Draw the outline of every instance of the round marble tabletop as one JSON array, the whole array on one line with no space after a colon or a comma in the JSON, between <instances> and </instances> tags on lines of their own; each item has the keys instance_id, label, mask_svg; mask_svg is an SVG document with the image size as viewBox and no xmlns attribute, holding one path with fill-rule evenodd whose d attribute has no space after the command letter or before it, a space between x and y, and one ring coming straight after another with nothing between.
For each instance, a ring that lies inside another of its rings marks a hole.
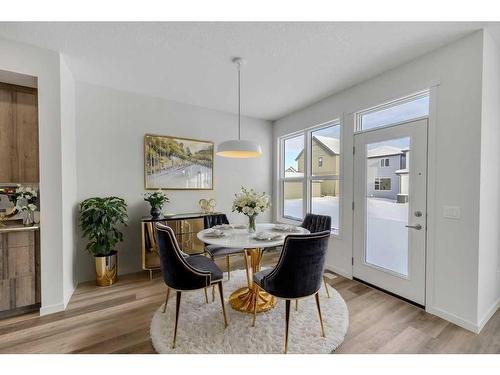
<instances>
[{"instance_id":1,"label":"round marble tabletop","mask_svg":"<svg viewBox=\"0 0 500 375\"><path fill-rule=\"evenodd\" d=\"M300 227L296 227L296 230L292 232L290 231L284 232L273 229L276 224L270 223L257 223L256 228L256 233L248 233L248 229L232 229L222 230L226 235L222 237L215 237L207 236L206 233L212 229L206 229L197 233L198 240L211 245L215 245L224 247L241 248L264 248L284 245L283 244L286 236L292 234L306 234L310 233L307 229ZM257 232L268 232L274 234L281 234L280 238L273 240L261 240L254 238Z\"/></svg>"}]
</instances>

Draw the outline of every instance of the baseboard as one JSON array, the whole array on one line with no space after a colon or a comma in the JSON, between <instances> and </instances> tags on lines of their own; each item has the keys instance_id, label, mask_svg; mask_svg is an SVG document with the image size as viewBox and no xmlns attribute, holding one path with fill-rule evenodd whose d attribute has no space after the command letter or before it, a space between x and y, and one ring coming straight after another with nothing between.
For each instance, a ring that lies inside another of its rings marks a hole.
<instances>
[{"instance_id":1,"label":"baseboard","mask_svg":"<svg viewBox=\"0 0 500 375\"><path fill-rule=\"evenodd\" d=\"M496 312L500 306L500 297L491 307L479 322L478 328L478 332L476 333L480 333L480 332L484 327L489 320Z\"/></svg>"},{"instance_id":2,"label":"baseboard","mask_svg":"<svg viewBox=\"0 0 500 375\"><path fill-rule=\"evenodd\" d=\"M346 278L351 279L352 279L352 273L349 271L344 270L333 265L327 264L325 265L325 269L329 270Z\"/></svg>"},{"instance_id":3,"label":"baseboard","mask_svg":"<svg viewBox=\"0 0 500 375\"><path fill-rule=\"evenodd\" d=\"M58 303L60 304L55 304L47 306L42 306L40 309L40 316L42 316L47 315L66 310L65 309L65 307L64 303Z\"/></svg>"},{"instance_id":4,"label":"baseboard","mask_svg":"<svg viewBox=\"0 0 500 375\"><path fill-rule=\"evenodd\" d=\"M453 314L446 311L440 309L427 306L426 308L426 312L435 315L455 324L461 327L474 333L479 333L480 330L479 325L457 316Z\"/></svg>"},{"instance_id":5,"label":"baseboard","mask_svg":"<svg viewBox=\"0 0 500 375\"><path fill-rule=\"evenodd\" d=\"M64 296L64 302L63 300L64 308L65 310L73 294L76 289L77 285L73 285L72 288L72 290Z\"/></svg>"}]
</instances>

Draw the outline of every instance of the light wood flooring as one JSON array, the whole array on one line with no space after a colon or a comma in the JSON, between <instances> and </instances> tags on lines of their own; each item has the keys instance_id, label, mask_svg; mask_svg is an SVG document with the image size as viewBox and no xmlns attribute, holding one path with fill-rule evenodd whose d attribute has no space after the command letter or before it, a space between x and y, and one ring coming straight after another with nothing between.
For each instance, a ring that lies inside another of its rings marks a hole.
<instances>
[{"instance_id":1,"label":"light wood flooring","mask_svg":"<svg viewBox=\"0 0 500 375\"><path fill-rule=\"evenodd\" d=\"M0 320L0 353L154 353L149 336L149 326L154 311L163 303L165 290L160 274L156 273L154 281L150 281L147 272L122 276L117 284L108 288L100 288L91 283L80 284L71 299L66 311L42 317L32 314ZM470 332L426 312L419 308L363 284L339 276L332 281L333 286L347 302L350 318L350 326L344 343L337 349L336 353L500 353L500 310L495 314L479 335ZM270 264L276 261L276 255L270 254L264 258L264 263ZM235 269L241 263L233 257ZM219 265L224 269L223 261Z\"/></svg>"}]
</instances>

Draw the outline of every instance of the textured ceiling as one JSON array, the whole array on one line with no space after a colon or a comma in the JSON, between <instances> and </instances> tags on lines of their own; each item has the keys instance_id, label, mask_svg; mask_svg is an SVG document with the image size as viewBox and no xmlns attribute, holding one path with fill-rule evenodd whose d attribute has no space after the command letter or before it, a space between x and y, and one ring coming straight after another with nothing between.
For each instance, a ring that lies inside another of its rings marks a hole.
<instances>
[{"instance_id":1,"label":"textured ceiling","mask_svg":"<svg viewBox=\"0 0 500 375\"><path fill-rule=\"evenodd\" d=\"M480 23L359 23L347 22L277 23L273 22L175 23L13 23L1 22L0 36L54 50L63 52L77 80L233 113L237 112L236 89L236 73L231 61L232 56L242 56L247 62L242 73L242 111L245 116L274 120L323 98L455 40L484 26Z\"/></svg>"}]
</instances>

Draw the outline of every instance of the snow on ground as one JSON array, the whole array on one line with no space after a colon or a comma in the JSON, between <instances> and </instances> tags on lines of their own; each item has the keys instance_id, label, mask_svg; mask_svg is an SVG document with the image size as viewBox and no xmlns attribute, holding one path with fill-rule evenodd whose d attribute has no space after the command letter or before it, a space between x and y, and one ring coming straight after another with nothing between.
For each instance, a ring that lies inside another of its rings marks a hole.
<instances>
[{"instance_id":1,"label":"snow on ground","mask_svg":"<svg viewBox=\"0 0 500 375\"><path fill-rule=\"evenodd\" d=\"M369 197L367 200L367 231L366 262L385 268L404 275L408 275L408 230L405 226L408 221L408 204L401 204L391 200L379 198L373 198ZM313 198L312 207L312 212L316 214L328 215L332 217L332 226L339 229L339 202L338 197L330 197L317 197ZM299 199L285 200L284 209L285 215L298 218L302 217L302 200Z\"/></svg>"}]
</instances>

